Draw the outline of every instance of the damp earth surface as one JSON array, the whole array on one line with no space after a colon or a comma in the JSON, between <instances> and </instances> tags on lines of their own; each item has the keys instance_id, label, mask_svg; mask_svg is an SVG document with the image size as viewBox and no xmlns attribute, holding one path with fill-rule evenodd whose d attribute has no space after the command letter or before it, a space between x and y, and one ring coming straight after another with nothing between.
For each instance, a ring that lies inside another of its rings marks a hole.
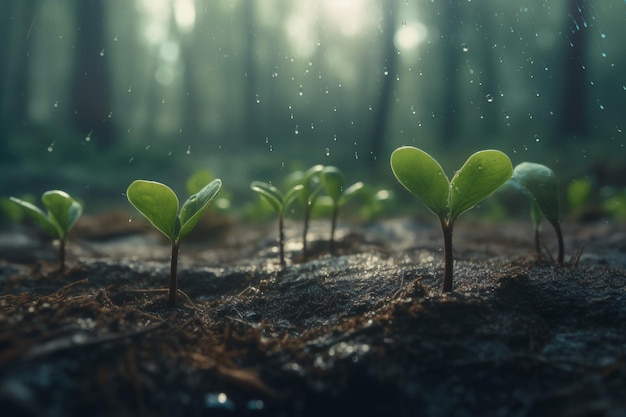
<instances>
[{"instance_id":1,"label":"damp earth surface","mask_svg":"<svg viewBox=\"0 0 626 417\"><path fill-rule=\"evenodd\" d=\"M147 416L268 415L299 416L339 415L512 416L626 416L626 226L603 221L564 224L567 264L559 267L549 258L557 243L547 227L543 234L545 249L541 256L534 253L531 225L526 222L466 220L456 227L454 239L455 273L453 293L442 294L441 233L436 224L416 219L387 219L365 224L343 223L337 233L336 257L328 254L328 222L312 222L308 259L301 258L301 225L286 222L287 267L280 269L274 225L239 224L211 215L180 249L178 307L166 308L170 246L141 221L128 222L128 213L113 213L81 219L69 241L66 274L57 273L56 248L33 229L15 228L0 235L0 408L5 416Z\"/></svg>"}]
</instances>

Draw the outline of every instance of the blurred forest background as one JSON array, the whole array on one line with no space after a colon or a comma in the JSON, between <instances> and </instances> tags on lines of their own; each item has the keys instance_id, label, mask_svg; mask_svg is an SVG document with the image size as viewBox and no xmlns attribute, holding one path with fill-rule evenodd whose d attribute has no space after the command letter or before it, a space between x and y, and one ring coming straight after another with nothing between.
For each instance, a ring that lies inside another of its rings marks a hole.
<instances>
[{"instance_id":1,"label":"blurred forest background","mask_svg":"<svg viewBox=\"0 0 626 417\"><path fill-rule=\"evenodd\" d=\"M359 179L386 186L396 186L388 164L390 151L404 144L419 146L437 158L451 175L473 151L493 147L508 153L515 164L526 160L551 166L564 182L585 177L598 186L624 187L626 180L624 152L626 120L626 1L620 0L56 0L3 0L0 6L0 195L38 194L50 188L61 188L87 200L101 196L113 204L126 204L122 193L134 178L162 180L182 194L184 180L197 169L211 169L235 195L251 195L248 186L251 180L278 181L292 170L318 163L339 165L352 183Z\"/></svg>"}]
</instances>

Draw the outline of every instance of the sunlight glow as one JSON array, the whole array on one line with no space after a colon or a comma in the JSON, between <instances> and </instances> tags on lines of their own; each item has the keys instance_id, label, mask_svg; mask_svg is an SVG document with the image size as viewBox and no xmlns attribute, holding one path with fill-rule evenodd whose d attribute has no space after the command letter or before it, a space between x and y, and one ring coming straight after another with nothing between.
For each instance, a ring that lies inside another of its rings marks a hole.
<instances>
[{"instance_id":1,"label":"sunlight glow","mask_svg":"<svg viewBox=\"0 0 626 417\"><path fill-rule=\"evenodd\" d=\"M174 0L174 14L176 22L182 32L190 32L193 28L195 23L196 15L196 10L194 0Z\"/></svg>"},{"instance_id":2,"label":"sunlight glow","mask_svg":"<svg viewBox=\"0 0 626 417\"><path fill-rule=\"evenodd\" d=\"M407 25L404 25L396 31L394 38L394 43L397 49L404 51L408 51L414 49L427 38L427 31L426 26L419 22L415 22Z\"/></svg>"},{"instance_id":3,"label":"sunlight glow","mask_svg":"<svg viewBox=\"0 0 626 417\"><path fill-rule=\"evenodd\" d=\"M137 6L143 16L144 20L142 26L143 35L149 43L157 45L167 41L171 34L171 20L172 14L179 30L184 33L191 32L194 28L196 17L196 11L195 0L138 0Z\"/></svg>"},{"instance_id":4,"label":"sunlight glow","mask_svg":"<svg viewBox=\"0 0 626 417\"><path fill-rule=\"evenodd\" d=\"M314 52L316 45L317 32L314 26L314 21L306 11L288 16L285 23L285 30L293 47L295 54L301 57L310 57ZM311 4L307 2L302 2L303 5Z\"/></svg>"},{"instance_id":5,"label":"sunlight glow","mask_svg":"<svg viewBox=\"0 0 626 417\"><path fill-rule=\"evenodd\" d=\"M325 0L322 5L325 12L325 17L329 19L332 25L336 26L343 35L348 36L354 36L359 34L367 23L372 14L373 6L372 2L367 0Z\"/></svg>"},{"instance_id":6,"label":"sunlight glow","mask_svg":"<svg viewBox=\"0 0 626 417\"><path fill-rule=\"evenodd\" d=\"M380 13L373 0L311 0L294 2L293 8L290 14L286 19L284 28L296 55L306 58L312 55L321 38L328 38L332 32L335 36L354 37L365 34L368 28L375 28L379 23Z\"/></svg>"},{"instance_id":7,"label":"sunlight glow","mask_svg":"<svg viewBox=\"0 0 626 417\"><path fill-rule=\"evenodd\" d=\"M165 41L168 36L168 22L170 17L171 7L171 0L138 0L137 6L144 16L143 28L143 34L146 40L152 44L159 44Z\"/></svg>"}]
</instances>

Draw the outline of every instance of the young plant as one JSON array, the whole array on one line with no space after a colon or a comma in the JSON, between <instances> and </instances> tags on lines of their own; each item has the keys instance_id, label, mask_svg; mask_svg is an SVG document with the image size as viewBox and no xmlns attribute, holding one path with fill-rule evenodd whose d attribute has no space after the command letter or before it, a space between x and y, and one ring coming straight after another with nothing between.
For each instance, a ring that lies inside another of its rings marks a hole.
<instances>
[{"instance_id":1,"label":"young plant","mask_svg":"<svg viewBox=\"0 0 626 417\"><path fill-rule=\"evenodd\" d=\"M512 176L512 165L510 159L502 152L495 150L484 150L471 155L462 167L456 172L451 181L447 177L439 163L428 154L418 148L406 146L398 148L392 153L390 162L392 171L399 182L426 205L439 218L443 234L444 244L444 263L443 292L451 292L453 287L453 261L452 244L453 226L459 216L472 208L479 202L491 194Z\"/></svg>"},{"instance_id":2,"label":"young plant","mask_svg":"<svg viewBox=\"0 0 626 417\"><path fill-rule=\"evenodd\" d=\"M31 218L55 239L60 241L59 250L60 271L62 274L65 270L65 252L66 242L70 231L81 215L83 208L81 204L64 191L56 190L52 190L44 193L41 198L43 203L47 210L47 214L31 203L11 196L10 200L22 207L27 215Z\"/></svg>"},{"instance_id":3,"label":"young plant","mask_svg":"<svg viewBox=\"0 0 626 417\"><path fill-rule=\"evenodd\" d=\"M329 245L330 254L335 255L335 242L334 237L339 210L364 186L363 182L357 182L346 188L344 188L345 179L342 173L337 167L331 166L326 166L321 172L321 178L322 184L326 193L333 201L333 207L331 223L331 231Z\"/></svg>"},{"instance_id":4,"label":"young plant","mask_svg":"<svg viewBox=\"0 0 626 417\"><path fill-rule=\"evenodd\" d=\"M522 191L528 195L531 200L531 217L533 221L534 227L535 246L538 253L541 253L539 235L540 225L544 215L554 228L557 235L558 243L558 254L557 261L559 265L562 265L564 260L564 247L559 215L560 210L559 201L559 193L558 182L554 173L551 169L541 164L527 162L523 162L516 166L513 171L512 180Z\"/></svg>"},{"instance_id":5,"label":"young plant","mask_svg":"<svg viewBox=\"0 0 626 417\"><path fill-rule=\"evenodd\" d=\"M319 176L320 172L324 169L324 166L319 164L310 168L304 172L300 181L302 188L298 193L298 199L304 208L303 233L303 242L302 257L305 262L308 258L307 237L311 214L313 208L322 188Z\"/></svg>"},{"instance_id":6,"label":"young plant","mask_svg":"<svg viewBox=\"0 0 626 417\"><path fill-rule=\"evenodd\" d=\"M209 170L205 169L201 169L196 171L190 176L187 179L185 185L186 191L188 195L194 194L201 190L205 185L216 179L215 175ZM229 209L231 205L231 201L232 197L230 193L222 187L218 195L213 202L211 206L224 211Z\"/></svg>"},{"instance_id":7,"label":"young plant","mask_svg":"<svg viewBox=\"0 0 626 417\"><path fill-rule=\"evenodd\" d=\"M180 246L180 241L194 228L218 193L222 184L221 179L215 179L187 199L182 206L179 214L179 201L175 193L167 186L158 182L141 180L137 180L130 184L126 192L128 200L150 223L170 240L172 246L171 253L170 281L168 299L168 305L171 309L176 306L178 257Z\"/></svg>"},{"instance_id":8,"label":"young plant","mask_svg":"<svg viewBox=\"0 0 626 417\"><path fill-rule=\"evenodd\" d=\"M259 181L255 181L251 183L251 189L258 193L278 214L278 222L279 236L278 240L279 244L279 258L281 267L285 267L286 263L284 253L284 212L288 207L296 198L303 187L303 185L299 184L289 189L287 193L283 194L277 187L267 183Z\"/></svg>"}]
</instances>

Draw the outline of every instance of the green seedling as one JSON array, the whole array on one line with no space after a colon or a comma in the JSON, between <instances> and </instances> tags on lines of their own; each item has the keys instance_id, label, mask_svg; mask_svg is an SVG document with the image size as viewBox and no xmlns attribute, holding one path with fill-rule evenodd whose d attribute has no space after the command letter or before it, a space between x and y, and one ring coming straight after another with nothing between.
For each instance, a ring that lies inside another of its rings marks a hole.
<instances>
[{"instance_id":1,"label":"green seedling","mask_svg":"<svg viewBox=\"0 0 626 417\"><path fill-rule=\"evenodd\" d=\"M16 203L24 209L25 213L29 216L40 226L55 239L59 239L59 254L60 270L63 274L65 270L65 252L66 242L70 231L81 215L83 208L81 204L64 191L56 190L52 190L44 193L41 198L43 203L47 210L45 214L41 209L29 202L10 196L10 200Z\"/></svg>"},{"instance_id":2,"label":"green seedling","mask_svg":"<svg viewBox=\"0 0 626 417\"><path fill-rule=\"evenodd\" d=\"M222 184L221 179L215 179L187 199L182 206L179 214L179 201L175 193L167 186L158 182L141 180L137 180L130 184L126 192L128 200L150 223L170 240L172 246L171 251L170 283L168 297L168 305L171 309L176 306L178 257L180 246L180 241L194 228L218 193Z\"/></svg>"},{"instance_id":3,"label":"green seedling","mask_svg":"<svg viewBox=\"0 0 626 417\"><path fill-rule=\"evenodd\" d=\"M280 264L283 269L286 265L284 250L284 212L293 201L297 198L298 194L302 189L303 185L299 184L289 189L287 193L283 194L277 187L267 183L259 181L255 181L251 183L251 189L258 193L278 214L278 229L279 256Z\"/></svg>"},{"instance_id":4,"label":"green seedling","mask_svg":"<svg viewBox=\"0 0 626 417\"><path fill-rule=\"evenodd\" d=\"M335 242L334 237L339 210L364 186L363 182L357 182L346 188L344 188L345 179L343 174L337 167L331 166L326 166L321 172L321 181L326 193L333 201L333 208L331 222L331 229L329 245L330 254L335 255Z\"/></svg>"},{"instance_id":5,"label":"green seedling","mask_svg":"<svg viewBox=\"0 0 626 417\"><path fill-rule=\"evenodd\" d=\"M319 175L324 168L324 166L318 164L305 171L299 181L302 186L297 196L300 203L304 209L303 232L303 242L302 257L305 262L308 258L307 239L309 225L312 211L316 201L319 196L322 189L322 186Z\"/></svg>"},{"instance_id":6,"label":"green seedling","mask_svg":"<svg viewBox=\"0 0 626 417\"><path fill-rule=\"evenodd\" d=\"M544 216L551 224L554 228L557 235L558 243L558 254L557 261L559 265L562 265L564 260L564 250L563 239L560 224L560 220L559 191L558 182L554 173L551 169L541 164L527 162L523 162L516 166L513 171L512 180L522 191L528 195L531 200L531 217L534 225L535 245L537 252L541 254L539 235L541 222Z\"/></svg>"},{"instance_id":7,"label":"green seedling","mask_svg":"<svg viewBox=\"0 0 626 417\"><path fill-rule=\"evenodd\" d=\"M593 183L588 179L578 179L571 182L566 189L566 198L568 203L568 207L571 212L578 212L590 203L593 192Z\"/></svg>"},{"instance_id":8,"label":"green seedling","mask_svg":"<svg viewBox=\"0 0 626 417\"><path fill-rule=\"evenodd\" d=\"M188 177L185 185L188 195L192 195L198 192L207 184L216 179L215 175L209 170L205 169L195 171L190 177ZM221 210L228 210L231 205L231 201L232 197L229 192L222 187L220 190L219 194L215 199L211 206Z\"/></svg>"},{"instance_id":9,"label":"green seedling","mask_svg":"<svg viewBox=\"0 0 626 417\"><path fill-rule=\"evenodd\" d=\"M456 172L451 181L447 177L439 163L428 154L418 148L406 146L398 148L392 153L390 162L392 171L399 182L409 191L422 201L439 218L443 234L444 244L444 263L443 292L451 292L453 287L453 261L452 244L453 226L458 217L494 192L512 176L512 165L510 159L502 152L495 150L484 150L471 155L462 167Z\"/></svg>"},{"instance_id":10,"label":"green seedling","mask_svg":"<svg viewBox=\"0 0 626 417\"><path fill-rule=\"evenodd\" d=\"M393 192L387 189L374 189L365 185L358 193L360 200L363 201L363 205L359 212L359 217L367 221L373 221L374 219L378 218L388 209L393 198Z\"/></svg>"}]
</instances>

